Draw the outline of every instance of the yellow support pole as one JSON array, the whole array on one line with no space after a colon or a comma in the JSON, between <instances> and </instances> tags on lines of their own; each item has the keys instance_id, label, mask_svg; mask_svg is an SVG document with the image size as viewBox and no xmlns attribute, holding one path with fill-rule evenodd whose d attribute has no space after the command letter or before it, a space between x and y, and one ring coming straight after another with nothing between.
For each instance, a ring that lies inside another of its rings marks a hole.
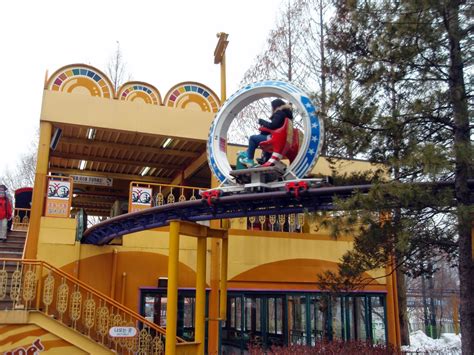
<instances>
[{"instance_id":1,"label":"yellow support pole","mask_svg":"<svg viewBox=\"0 0 474 355\"><path fill-rule=\"evenodd\" d=\"M32 259L36 259L37 255L40 224L45 202L46 189L49 157L49 153L51 141L52 127L51 123L42 121L40 124L40 133L38 149L35 179L32 201L30 221L29 227L26 240L23 258Z\"/></svg>"},{"instance_id":2,"label":"yellow support pole","mask_svg":"<svg viewBox=\"0 0 474 355\"><path fill-rule=\"evenodd\" d=\"M223 104L226 99L226 66L225 51L222 57L220 65L221 77L221 101Z\"/></svg>"},{"instance_id":3,"label":"yellow support pole","mask_svg":"<svg viewBox=\"0 0 474 355\"><path fill-rule=\"evenodd\" d=\"M195 342L199 343L198 354L204 354L205 338L205 317L206 295L206 264L207 242L206 237L197 237L197 246L196 289L196 298L195 321Z\"/></svg>"},{"instance_id":4,"label":"yellow support pole","mask_svg":"<svg viewBox=\"0 0 474 355\"><path fill-rule=\"evenodd\" d=\"M113 258L112 263L111 279L110 294L109 296L113 299L115 299L116 278L117 264L118 254L118 250L116 249L114 249L112 255Z\"/></svg>"},{"instance_id":5,"label":"yellow support pole","mask_svg":"<svg viewBox=\"0 0 474 355\"><path fill-rule=\"evenodd\" d=\"M219 319L219 297L220 255L220 240L216 238L212 238L211 241L210 280L209 306L208 317L209 318L208 325L208 348L207 353L210 355L217 355L218 351L220 327ZM210 224L211 228L220 228L220 220L211 220ZM213 176L211 178L211 187L217 187L219 184L218 180Z\"/></svg>"},{"instance_id":6,"label":"yellow support pole","mask_svg":"<svg viewBox=\"0 0 474 355\"><path fill-rule=\"evenodd\" d=\"M228 260L228 238L222 238L221 262L221 268L220 291L220 319L225 322L227 313L226 311L227 307L227 282Z\"/></svg>"},{"instance_id":7,"label":"yellow support pole","mask_svg":"<svg viewBox=\"0 0 474 355\"><path fill-rule=\"evenodd\" d=\"M165 355L172 355L176 354L177 319L178 297L178 274L179 252L179 245L180 221L170 221L169 242L168 275L167 302L167 311L166 344Z\"/></svg>"}]
</instances>

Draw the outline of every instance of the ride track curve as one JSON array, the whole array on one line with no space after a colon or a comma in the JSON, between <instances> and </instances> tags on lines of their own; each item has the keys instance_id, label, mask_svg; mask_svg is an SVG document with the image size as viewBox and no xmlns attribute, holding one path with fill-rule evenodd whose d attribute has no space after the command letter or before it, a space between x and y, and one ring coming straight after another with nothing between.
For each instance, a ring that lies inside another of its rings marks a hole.
<instances>
[{"instance_id":1,"label":"ride track curve","mask_svg":"<svg viewBox=\"0 0 474 355\"><path fill-rule=\"evenodd\" d=\"M354 185L350 186L309 188L308 189L296 187L287 191L279 191L235 194L227 196L183 202L159 206L118 216L97 224L87 229L84 233L81 242L85 244L105 245L115 238L123 235L168 225L171 220L199 221L267 215L284 214L330 210L334 209L334 198L342 199L347 198L357 193L367 193L373 185ZM417 183L416 185L437 190L447 188L454 189L454 181L433 183ZM469 186L472 194L474 191L474 180L469 180Z\"/></svg>"}]
</instances>

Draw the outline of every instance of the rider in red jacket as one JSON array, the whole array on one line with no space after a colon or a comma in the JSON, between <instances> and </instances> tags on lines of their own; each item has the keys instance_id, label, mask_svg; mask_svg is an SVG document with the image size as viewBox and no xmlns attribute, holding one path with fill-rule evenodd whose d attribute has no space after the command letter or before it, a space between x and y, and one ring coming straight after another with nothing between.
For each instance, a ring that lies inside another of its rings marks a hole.
<instances>
[{"instance_id":1,"label":"rider in red jacket","mask_svg":"<svg viewBox=\"0 0 474 355\"><path fill-rule=\"evenodd\" d=\"M6 191L7 189L5 185L0 185L0 240L6 240L7 236L7 232L8 220L10 220L12 216L12 206L10 201L8 198Z\"/></svg>"}]
</instances>

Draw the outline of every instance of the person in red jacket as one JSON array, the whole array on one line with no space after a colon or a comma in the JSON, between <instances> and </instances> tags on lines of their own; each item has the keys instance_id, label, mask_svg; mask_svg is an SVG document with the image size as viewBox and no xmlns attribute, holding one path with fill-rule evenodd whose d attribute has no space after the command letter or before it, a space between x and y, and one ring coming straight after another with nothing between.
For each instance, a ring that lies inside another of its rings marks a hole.
<instances>
[{"instance_id":1,"label":"person in red jacket","mask_svg":"<svg viewBox=\"0 0 474 355\"><path fill-rule=\"evenodd\" d=\"M12 216L12 206L6 192L7 189L5 185L0 185L0 240L6 240L7 236L8 220L10 220Z\"/></svg>"}]
</instances>

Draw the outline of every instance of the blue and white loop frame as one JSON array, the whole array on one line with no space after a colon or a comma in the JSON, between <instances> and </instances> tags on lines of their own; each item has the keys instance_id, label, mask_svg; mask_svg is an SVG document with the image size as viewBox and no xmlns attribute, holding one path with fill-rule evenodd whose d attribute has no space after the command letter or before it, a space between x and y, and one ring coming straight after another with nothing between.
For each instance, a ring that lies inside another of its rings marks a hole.
<instances>
[{"instance_id":1,"label":"blue and white loop frame","mask_svg":"<svg viewBox=\"0 0 474 355\"><path fill-rule=\"evenodd\" d=\"M231 167L226 153L228 131L232 121L242 109L256 100L269 97L279 97L293 104L302 115L303 133L304 137L296 158L286 171L283 177L285 180L302 179L312 169L316 162L323 144L324 129L323 123L316 114L316 109L306 93L289 82L268 80L250 84L242 88L232 95L221 107L211 125L207 148L208 161L212 172L223 185L236 185L234 178L230 175Z\"/></svg>"}]
</instances>

